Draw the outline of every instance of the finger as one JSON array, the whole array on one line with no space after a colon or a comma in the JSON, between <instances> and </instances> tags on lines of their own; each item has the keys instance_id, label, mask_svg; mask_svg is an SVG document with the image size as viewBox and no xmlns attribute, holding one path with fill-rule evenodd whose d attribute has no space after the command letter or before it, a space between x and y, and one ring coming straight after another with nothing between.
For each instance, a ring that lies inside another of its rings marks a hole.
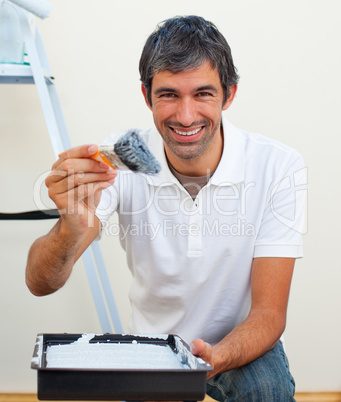
<instances>
[{"instance_id":1,"label":"finger","mask_svg":"<svg viewBox=\"0 0 341 402\"><path fill-rule=\"evenodd\" d=\"M55 169L62 164L65 160L72 159L86 158L90 158L95 154L96 154L98 150L98 146L94 144L83 145L71 148L59 154L59 158L54 164L51 169Z\"/></svg>"},{"instance_id":2,"label":"finger","mask_svg":"<svg viewBox=\"0 0 341 402\"><path fill-rule=\"evenodd\" d=\"M197 339L191 342L191 352L196 356L201 358L207 362L210 363L212 362L212 349L211 345L205 342L201 339Z\"/></svg>"},{"instance_id":3,"label":"finger","mask_svg":"<svg viewBox=\"0 0 341 402\"><path fill-rule=\"evenodd\" d=\"M97 207L102 191L113 184L114 179L105 182L81 184L74 188L68 191L59 194L55 194L51 197L59 210L63 210L65 214L66 213L70 214L84 212L84 207L83 202L85 202L90 208L94 209ZM81 207L81 211L79 210Z\"/></svg>"},{"instance_id":4,"label":"finger","mask_svg":"<svg viewBox=\"0 0 341 402\"><path fill-rule=\"evenodd\" d=\"M197 339L193 341L192 342L190 346L191 346L191 350L192 354L196 355L197 356L203 353L205 349L205 345L204 341L200 339Z\"/></svg>"},{"instance_id":5,"label":"finger","mask_svg":"<svg viewBox=\"0 0 341 402\"><path fill-rule=\"evenodd\" d=\"M60 188L60 192L67 191L80 185L88 184L93 183L104 182L112 179L117 176L117 172L111 169L106 172L100 173L85 173L84 171L80 171L74 174L67 175L63 178L55 183L56 189Z\"/></svg>"},{"instance_id":6,"label":"finger","mask_svg":"<svg viewBox=\"0 0 341 402\"><path fill-rule=\"evenodd\" d=\"M64 159L60 159L54 163L51 170L55 170L57 171L61 170L67 172L72 169L76 171L80 171L80 170L89 172L94 171L92 172L106 171L110 169L108 165L104 163L91 158L80 158Z\"/></svg>"},{"instance_id":7,"label":"finger","mask_svg":"<svg viewBox=\"0 0 341 402\"><path fill-rule=\"evenodd\" d=\"M103 190L111 185L112 185L112 181L106 181L108 182L92 183L81 185L76 188L68 193L69 200L74 199L77 203L83 200L87 200L87 203L93 206L96 204L94 200L99 198Z\"/></svg>"},{"instance_id":8,"label":"finger","mask_svg":"<svg viewBox=\"0 0 341 402\"><path fill-rule=\"evenodd\" d=\"M65 151L59 155L60 159L62 160L69 159L86 158L90 158L95 154L96 154L98 150L98 146L95 144L86 144L88 145L83 145L71 148Z\"/></svg>"},{"instance_id":9,"label":"finger","mask_svg":"<svg viewBox=\"0 0 341 402\"><path fill-rule=\"evenodd\" d=\"M111 169L104 173L90 173L78 172L77 174L65 175L64 176L60 175L60 172L57 172L55 176L52 172L46 180L46 184L48 188L50 197L53 201L56 196L69 192L76 188L80 186L89 185L99 183L109 183L110 186L113 183L117 173L115 170Z\"/></svg>"},{"instance_id":10,"label":"finger","mask_svg":"<svg viewBox=\"0 0 341 402\"><path fill-rule=\"evenodd\" d=\"M105 173L112 177L116 175L116 171L105 164L96 161L91 159L68 159L61 163L58 167L54 166L53 170L51 172L46 181L47 186L60 181L69 176L81 176L89 172L97 174L98 173ZM96 180L97 181L103 180L99 176ZM106 178L103 179L106 180Z\"/></svg>"}]
</instances>

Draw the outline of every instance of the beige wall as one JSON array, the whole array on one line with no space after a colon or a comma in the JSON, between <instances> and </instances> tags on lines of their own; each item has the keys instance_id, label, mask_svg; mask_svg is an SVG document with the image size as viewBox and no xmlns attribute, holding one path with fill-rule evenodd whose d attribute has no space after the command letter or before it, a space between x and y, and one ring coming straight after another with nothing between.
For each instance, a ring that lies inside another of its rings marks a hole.
<instances>
[{"instance_id":1,"label":"beige wall","mask_svg":"<svg viewBox=\"0 0 341 402\"><path fill-rule=\"evenodd\" d=\"M251 131L257 131L295 147L304 155L309 171L308 216L308 233L304 236L305 258L297 262L291 294L286 335L286 346L298 390L341 390L340 367L340 342L341 334L340 311L340 264L339 260L340 194L340 128L339 117L340 97L340 63L341 9L339 0L237 1L175 0L171 1L53 0L53 8L49 19L37 21L43 36L69 132L73 145L100 141L110 133L133 127L148 128L153 122L142 98L137 67L140 53L145 39L159 21L178 14L198 14L215 22L229 41L241 78L238 96L226 116L236 125ZM36 373L29 367L36 334L40 332L101 332L82 263L78 263L67 285L57 293L45 298L36 298L29 293L24 284L24 271L27 252L34 239L48 231L54 222L0 222L1 279L0 284L0 391L36 391ZM36 210L35 199L39 191L46 207L52 207L41 184L54 159L36 89L32 86L1 85L0 90L0 185L0 212ZM115 237L105 237L102 242L102 250L109 269L113 287L124 326L129 316L128 290L130 278L122 251Z\"/></svg>"}]
</instances>

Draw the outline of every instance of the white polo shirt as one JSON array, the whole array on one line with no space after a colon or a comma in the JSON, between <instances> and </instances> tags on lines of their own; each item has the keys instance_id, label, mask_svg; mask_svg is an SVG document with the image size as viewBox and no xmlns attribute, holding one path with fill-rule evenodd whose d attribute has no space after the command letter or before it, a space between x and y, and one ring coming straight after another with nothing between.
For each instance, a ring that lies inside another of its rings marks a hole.
<instances>
[{"instance_id":1,"label":"white polo shirt","mask_svg":"<svg viewBox=\"0 0 341 402\"><path fill-rule=\"evenodd\" d=\"M104 229L110 231L107 221L111 214L117 211L119 218L120 242L126 252L128 265L133 277L130 298L132 309L129 331L135 333L176 333L189 343L198 336L213 345L219 341L246 317L249 311L251 298L250 285L251 265L254 257L301 257L306 169L301 156L294 150L280 143L257 134L250 134L235 127L223 117L224 149L220 163L207 185L202 188L194 201L170 171L165 157L162 138L155 128L141 133L151 151L161 163L162 171L154 176L133 173L129 171L120 171L113 186L104 191L96 213L102 222ZM114 142L114 135L106 142Z\"/></svg>"}]
</instances>

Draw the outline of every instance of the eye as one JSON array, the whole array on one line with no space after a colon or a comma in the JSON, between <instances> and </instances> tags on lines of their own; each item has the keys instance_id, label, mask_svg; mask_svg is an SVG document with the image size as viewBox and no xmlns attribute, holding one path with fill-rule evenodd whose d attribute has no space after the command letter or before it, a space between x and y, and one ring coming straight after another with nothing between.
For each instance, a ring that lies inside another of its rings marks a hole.
<instances>
[{"instance_id":1,"label":"eye","mask_svg":"<svg viewBox=\"0 0 341 402\"><path fill-rule=\"evenodd\" d=\"M161 98L173 98L177 96L173 93L164 93L159 96Z\"/></svg>"},{"instance_id":2,"label":"eye","mask_svg":"<svg viewBox=\"0 0 341 402\"><path fill-rule=\"evenodd\" d=\"M203 92L200 92L196 95L199 97L207 97L214 96L209 92L201 91Z\"/></svg>"}]
</instances>

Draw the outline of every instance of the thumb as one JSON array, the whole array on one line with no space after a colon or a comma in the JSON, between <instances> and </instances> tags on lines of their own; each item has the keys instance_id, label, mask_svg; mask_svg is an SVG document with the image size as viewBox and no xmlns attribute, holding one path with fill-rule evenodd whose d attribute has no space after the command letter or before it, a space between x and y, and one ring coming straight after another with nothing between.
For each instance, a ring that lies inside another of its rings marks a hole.
<instances>
[{"instance_id":1,"label":"thumb","mask_svg":"<svg viewBox=\"0 0 341 402\"><path fill-rule=\"evenodd\" d=\"M195 339L191 344L191 350L192 354L203 359L204 360L212 366L213 361L212 356L212 346L201 339Z\"/></svg>"}]
</instances>

